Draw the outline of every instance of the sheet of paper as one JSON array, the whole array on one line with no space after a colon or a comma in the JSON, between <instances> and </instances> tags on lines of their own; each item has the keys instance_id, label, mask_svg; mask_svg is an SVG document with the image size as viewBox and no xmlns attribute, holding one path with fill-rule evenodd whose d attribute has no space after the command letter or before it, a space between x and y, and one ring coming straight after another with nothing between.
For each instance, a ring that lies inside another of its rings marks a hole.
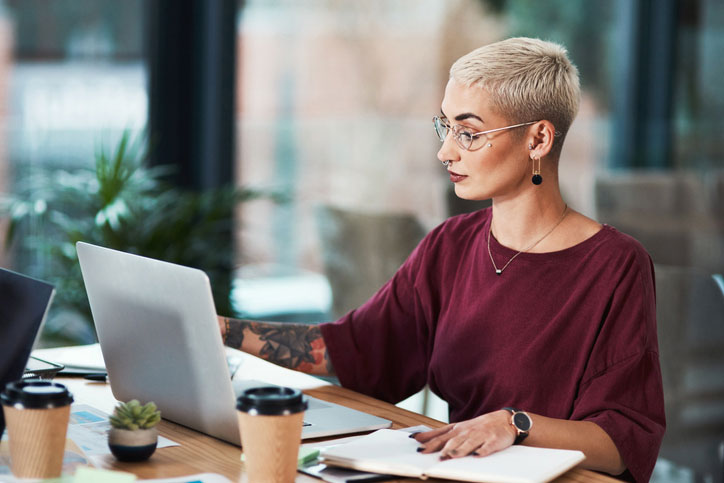
<instances>
[{"instance_id":1,"label":"sheet of paper","mask_svg":"<svg viewBox=\"0 0 724 483\"><path fill-rule=\"evenodd\" d=\"M88 456L110 454L110 450L107 443L107 434L110 429L110 425L108 421L108 415L102 411L89 405L81 404L72 405L70 421L68 429L68 437L74 441ZM162 448L172 446L179 446L179 444L159 435L157 448Z\"/></svg>"},{"instance_id":2,"label":"sheet of paper","mask_svg":"<svg viewBox=\"0 0 724 483\"><path fill-rule=\"evenodd\" d=\"M311 389L323 386L330 385L330 383L316 377L296 371L282 367L249 354L227 347L226 350L227 361L233 361L233 364L230 363L230 369L234 380L255 380L275 385L284 386L295 388L302 390Z\"/></svg>"},{"instance_id":3,"label":"sheet of paper","mask_svg":"<svg viewBox=\"0 0 724 483\"><path fill-rule=\"evenodd\" d=\"M100 348L100 344L96 343L95 344L76 346L61 347L46 349L38 349L33 351L32 355L38 358L52 362L62 364L68 367L85 369L89 370L102 372L106 370L105 362Z\"/></svg>"},{"instance_id":4,"label":"sheet of paper","mask_svg":"<svg viewBox=\"0 0 724 483\"><path fill-rule=\"evenodd\" d=\"M352 444L340 445L322 450L322 458L329 455L339 459L344 459L350 462L356 461L361 457L371 468L377 463L392 465L405 473L398 473L411 476L423 473L425 469L429 468L439 463L439 454L423 454L415 451L420 444L406 436L400 437L400 432L389 430L380 430L359 439ZM383 468L380 473L386 473Z\"/></svg>"},{"instance_id":5,"label":"sheet of paper","mask_svg":"<svg viewBox=\"0 0 724 483\"><path fill-rule=\"evenodd\" d=\"M318 442L308 443L304 443L301 445L302 447L315 448L319 449L331 447L341 444L352 442L360 438L362 436L348 436L350 437L345 437L329 440Z\"/></svg>"},{"instance_id":6,"label":"sheet of paper","mask_svg":"<svg viewBox=\"0 0 724 483\"><path fill-rule=\"evenodd\" d=\"M352 442L365 436L349 436L340 438L318 442L306 443L301 445L302 448L316 449L320 450L331 448L335 446ZM396 431L404 433L413 433L425 431L428 431L432 428L422 425L398 429Z\"/></svg>"}]
</instances>

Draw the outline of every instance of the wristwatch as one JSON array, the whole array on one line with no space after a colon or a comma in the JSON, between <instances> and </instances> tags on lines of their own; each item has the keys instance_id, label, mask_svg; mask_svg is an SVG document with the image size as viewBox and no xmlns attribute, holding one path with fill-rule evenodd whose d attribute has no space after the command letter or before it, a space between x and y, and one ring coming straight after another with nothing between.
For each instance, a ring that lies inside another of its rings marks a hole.
<instances>
[{"instance_id":1,"label":"wristwatch","mask_svg":"<svg viewBox=\"0 0 724 483\"><path fill-rule=\"evenodd\" d=\"M528 435L533 423L533 421L527 413L511 407L506 407L502 409L509 411L511 414L511 425L513 426L517 433L515 440L513 444L516 445L520 444Z\"/></svg>"}]
</instances>

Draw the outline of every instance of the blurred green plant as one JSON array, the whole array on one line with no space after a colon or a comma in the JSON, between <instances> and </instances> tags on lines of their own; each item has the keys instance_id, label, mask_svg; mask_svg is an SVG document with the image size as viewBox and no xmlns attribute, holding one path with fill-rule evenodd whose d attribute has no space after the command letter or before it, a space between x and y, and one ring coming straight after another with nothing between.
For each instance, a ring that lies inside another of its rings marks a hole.
<instances>
[{"instance_id":1,"label":"blurred green plant","mask_svg":"<svg viewBox=\"0 0 724 483\"><path fill-rule=\"evenodd\" d=\"M146 167L147 152L141 136L132 143L130 133L125 131L113 152L109 153L101 146L95 157L95 169L83 168L72 170L42 170L21 178L16 184L13 197L0 200L0 215L10 218L5 247L10 247L24 272L53 283L56 287L56 295L43 335L46 345L93 342L95 338L90 311L75 248L77 240L197 268L206 272L211 281L217 312L234 315L230 300L234 250L233 245L234 208L238 203L263 197L281 201L285 198L277 193L249 188L223 188L198 192L178 189L165 181L172 172L170 167Z\"/></svg>"},{"instance_id":2,"label":"blurred green plant","mask_svg":"<svg viewBox=\"0 0 724 483\"><path fill-rule=\"evenodd\" d=\"M109 422L113 428L130 430L147 429L153 428L161 419L161 414L154 402L149 402L142 406L138 400L134 399L126 403L120 402L114 409L113 414L109 416Z\"/></svg>"}]
</instances>

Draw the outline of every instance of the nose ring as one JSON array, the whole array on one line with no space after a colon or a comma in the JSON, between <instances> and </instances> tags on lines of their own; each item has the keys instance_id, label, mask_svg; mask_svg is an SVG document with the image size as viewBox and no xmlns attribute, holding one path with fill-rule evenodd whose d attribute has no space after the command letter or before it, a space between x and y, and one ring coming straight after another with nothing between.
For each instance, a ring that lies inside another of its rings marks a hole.
<instances>
[{"instance_id":1,"label":"nose ring","mask_svg":"<svg viewBox=\"0 0 724 483\"><path fill-rule=\"evenodd\" d=\"M451 162L450 160L446 160L441 162L443 166L447 167L448 166L452 163Z\"/></svg>"}]
</instances>

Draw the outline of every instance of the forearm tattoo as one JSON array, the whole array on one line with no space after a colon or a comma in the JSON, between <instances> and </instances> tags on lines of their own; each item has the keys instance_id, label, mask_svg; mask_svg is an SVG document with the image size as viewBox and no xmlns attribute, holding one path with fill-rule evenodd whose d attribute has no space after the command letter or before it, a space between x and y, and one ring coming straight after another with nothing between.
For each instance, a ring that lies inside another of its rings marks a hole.
<instances>
[{"instance_id":1,"label":"forearm tattoo","mask_svg":"<svg viewBox=\"0 0 724 483\"><path fill-rule=\"evenodd\" d=\"M255 338L251 334L256 335L263 344L258 354L262 358L282 366L304 372L321 374L325 372L331 376L335 373L319 327L315 325L288 323L260 322L232 319L225 319L226 332L225 337L225 344L231 347L249 351L243 347L245 338L250 341Z\"/></svg>"},{"instance_id":2,"label":"forearm tattoo","mask_svg":"<svg viewBox=\"0 0 724 483\"><path fill-rule=\"evenodd\" d=\"M226 330L225 339L225 345L237 349L241 349L244 338L244 330L245 326L244 321L228 318L224 318Z\"/></svg>"},{"instance_id":3,"label":"forearm tattoo","mask_svg":"<svg viewBox=\"0 0 724 483\"><path fill-rule=\"evenodd\" d=\"M260 354L264 358L287 368L303 370L307 368L311 370L314 363L322 361L315 361L315 349L314 344L321 339L321 333L319 328L314 326L289 325L271 326L259 324L252 324L250 328L253 333L258 335L260 339L265 342Z\"/></svg>"}]
</instances>

